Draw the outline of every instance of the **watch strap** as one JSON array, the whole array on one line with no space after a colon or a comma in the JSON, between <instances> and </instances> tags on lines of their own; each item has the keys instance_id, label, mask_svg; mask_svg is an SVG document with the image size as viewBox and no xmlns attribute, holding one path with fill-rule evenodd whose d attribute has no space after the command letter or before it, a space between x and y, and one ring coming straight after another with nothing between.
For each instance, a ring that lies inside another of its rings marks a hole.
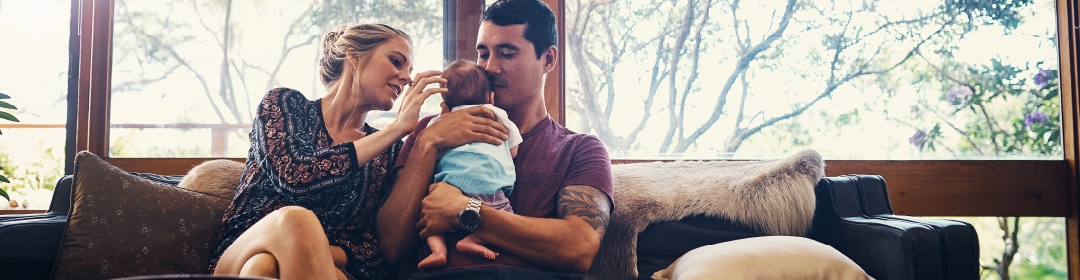
<instances>
[{"instance_id":1,"label":"watch strap","mask_svg":"<svg viewBox=\"0 0 1080 280\"><path fill-rule=\"evenodd\" d=\"M473 210L479 212L481 207L482 203L479 199L475 198L470 198L470 200L468 204L467 205L466 210Z\"/></svg>"},{"instance_id":2,"label":"watch strap","mask_svg":"<svg viewBox=\"0 0 1080 280\"><path fill-rule=\"evenodd\" d=\"M458 222L460 228L466 231L471 232L476 229L479 225L480 214L480 210L482 203L479 199L470 197L470 199L465 209L460 212L458 216L459 220ZM466 215L475 217L475 224L470 223L468 224L462 220Z\"/></svg>"}]
</instances>

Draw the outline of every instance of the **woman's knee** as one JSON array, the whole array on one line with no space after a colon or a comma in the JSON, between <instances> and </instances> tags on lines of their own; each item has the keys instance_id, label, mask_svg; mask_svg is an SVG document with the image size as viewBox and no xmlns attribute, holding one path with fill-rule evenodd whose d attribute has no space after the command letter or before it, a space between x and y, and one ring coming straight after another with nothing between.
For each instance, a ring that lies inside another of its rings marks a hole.
<instances>
[{"instance_id":1,"label":"woman's knee","mask_svg":"<svg viewBox=\"0 0 1080 280\"><path fill-rule=\"evenodd\" d=\"M275 223L279 224L281 226L302 226L314 224L319 224L321 228L321 223L319 223L318 218L312 211L300 206L285 206L269 214L268 217L272 217ZM285 227L282 229L287 229L291 227Z\"/></svg>"},{"instance_id":2,"label":"woman's knee","mask_svg":"<svg viewBox=\"0 0 1080 280\"><path fill-rule=\"evenodd\" d=\"M325 240L325 235L321 223L315 213L303 207L297 206L285 206L273 212L267 216L273 218L274 227L282 232L288 237L294 237L303 240L312 238L319 239L320 235Z\"/></svg>"}]
</instances>

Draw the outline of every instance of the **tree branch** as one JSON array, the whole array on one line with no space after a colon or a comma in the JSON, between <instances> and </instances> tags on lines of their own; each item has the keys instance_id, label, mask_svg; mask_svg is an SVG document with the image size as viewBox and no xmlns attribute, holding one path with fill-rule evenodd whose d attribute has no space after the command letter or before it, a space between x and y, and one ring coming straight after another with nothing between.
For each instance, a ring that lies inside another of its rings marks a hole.
<instances>
[{"instance_id":1,"label":"tree branch","mask_svg":"<svg viewBox=\"0 0 1080 280\"><path fill-rule=\"evenodd\" d=\"M175 50L171 46L164 44L160 38L145 33L140 30L136 29L140 34L149 38L158 46L165 50L167 52L183 66L194 74L201 84L204 90L204 92L209 102L222 123L227 123L218 105L214 101L205 78L197 71L185 60L177 54Z\"/></svg>"},{"instance_id":2,"label":"tree branch","mask_svg":"<svg viewBox=\"0 0 1080 280\"><path fill-rule=\"evenodd\" d=\"M181 66L178 64L165 71L161 76L154 78L145 78L134 81L125 81L118 84L114 84L112 87L111 92L115 93L127 90L133 89L134 86L140 86L157 82L164 80L166 78L177 69Z\"/></svg>"},{"instance_id":3,"label":"tree branch","mask_svg":"<svg viewBox=\"0 0 1080 280\"><path fill-rule=\"evenodd\" d=\"M281 54L273 69L269 74L264 92L267 92L272 89L277 76L284 62L291 51L300 47L312 44L319 36L315 35L309 36L306 41L291 46L287 45L291 34L292 36L302 20L307 18L312 12L315 6L314 1L298 18L294 19L282 42L282 47Z\"/></svg>"},{"instance_id":4,"label":"tree branch","mask_svg":"<svg viewBox=\"0 0 1080 280\"><path fill-rule=\"evenodd\" d=\"M672 141L675 132L678 128L679 124L679 118L675 108L678 97L677 86L676 84L677 80L678 64L681 58L684 45L690 31L693 20L695 0L688 0L686 6L686 12L680 24L680 29L677 35L674 47L671 52L672 56L669 62L670 75L668 77L668 82L669 102L668 106L669 112L669 128L665 135L664 140L661 146L660 153L666 153Z\"/></svg>"},{"instance_id":5,"label":"tree branch","mask_svg":"<svg viewBox=\"0 0 1080 280\"><path fill-rule=\"evenodd\" d=\"M688 137L677 148L677 152L683 152L703 134L714 125L722 113L727 101L726 98L739 74L745 71L748 67L750 62L754 60L758 54L771 46L771 44L779 39L785 31L794 15L795 11L796 0L789 0L779 27L761 42L751 48L748 52L741 56L737 63L735 69L726 81L711 115L708 120Z\"/></svg>"}]
</instances>

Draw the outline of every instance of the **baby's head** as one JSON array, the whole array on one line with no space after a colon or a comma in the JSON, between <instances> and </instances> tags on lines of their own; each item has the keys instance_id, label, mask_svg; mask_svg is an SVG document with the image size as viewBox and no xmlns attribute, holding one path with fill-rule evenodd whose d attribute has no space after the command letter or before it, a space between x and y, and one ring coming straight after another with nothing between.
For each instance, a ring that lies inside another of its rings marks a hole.
<instances>
[{"instance_id":1,"label":"baby's head","mask_svg":"<svg viewBox=\"0 0 1080 280\"><path fill-rule=\"evenodd\" d=\"M446 88L448 92L442 93L443 101L448 108L451 108L462 105L469 105L488 104L492 103L491 86L486 71L482 67L475 63L465 60L457 60L447 65L446 69L442 73L441 77L447 80Z\"/></svg>"}]
</instances>

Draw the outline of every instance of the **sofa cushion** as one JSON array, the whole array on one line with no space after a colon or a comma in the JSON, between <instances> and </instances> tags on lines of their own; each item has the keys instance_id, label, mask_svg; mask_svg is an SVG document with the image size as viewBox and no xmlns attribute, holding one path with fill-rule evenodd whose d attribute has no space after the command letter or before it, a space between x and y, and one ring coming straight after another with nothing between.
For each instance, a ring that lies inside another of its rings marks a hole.
<instances>
[{"instance_id":1,"label":"sofa cushion","mask_svg":"<svg viewBox=\"0 0 1080 280\"><path fill-rule=\"evenodd\" d=\"M654 280L679 279L687 280L700 279L796 279L811 280L818 279L857 280L872 279L859 266L835 249L829 246L807 238L786 236L766 236L742 239L697 248L686 253L667 268L652 275Z\"/></svg>"},{"instance_id":2,"label":"sofa cushion","mask_svg":"<svg viewBox=\"0 0 1080 280\"><path fill-rule=\"evenodd\" d=\"M85 151L77 154L72 195L72 207L52 277L54 279L106 279L126 276L141 275L186 273L199 274L207 272L211 250L217 246L221 217L230 200L219 198L157 182L124 171Z\"/></svg>"}]
</instances>

